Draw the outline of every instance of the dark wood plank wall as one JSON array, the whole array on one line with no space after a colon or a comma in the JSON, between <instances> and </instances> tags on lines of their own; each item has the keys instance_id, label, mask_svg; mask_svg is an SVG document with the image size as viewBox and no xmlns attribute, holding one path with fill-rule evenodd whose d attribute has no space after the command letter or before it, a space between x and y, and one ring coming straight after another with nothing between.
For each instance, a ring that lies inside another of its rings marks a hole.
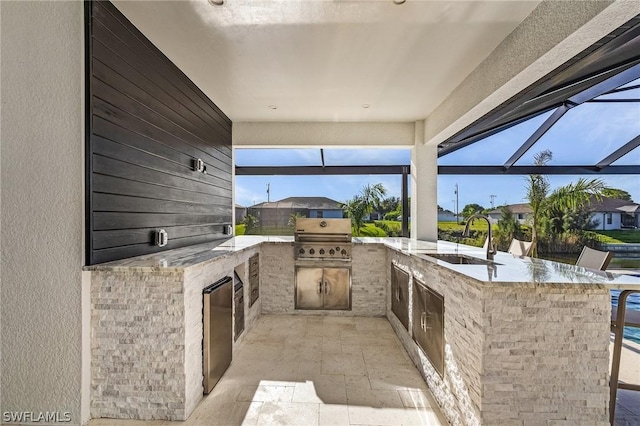
<instances>
[{"instance_id":1,"label":"dark wood plank wall","mask_svg":"<svg viewBox=\"0 0 640 426\"><path fill-rule=\"evenodd\" d=\"M87 264L95 264L225 238L224 225L232 223L231 120L109 2L96 1L87 3L87 209ZM170 237L166 247L153 246L155 232L159 228L165 229ZM206 166L206 174L193 170L193 160L201 158Z\"/></svg>"}]
</instances>

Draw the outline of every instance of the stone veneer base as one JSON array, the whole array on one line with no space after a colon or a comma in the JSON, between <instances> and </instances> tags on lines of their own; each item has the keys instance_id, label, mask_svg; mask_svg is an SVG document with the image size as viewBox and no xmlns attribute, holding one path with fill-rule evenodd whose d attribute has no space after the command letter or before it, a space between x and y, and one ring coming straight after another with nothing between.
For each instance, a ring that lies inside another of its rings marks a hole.
<instances>
[{"instance_id":1,"label":"stone veneer base","mask_svg":"<svg viewBox=\"0 0 640 426\"><path fill-rule=\"evenodd\" d=\"M223 276L232 275L234 266L246 263L251 255L260 252L260 299L249 309L248 267L239 268L245 283L245 332L235 344L239 344L260 314L386 316L424 378L449 422L454 425L518 425L541 424L557 425L608 424L608 385L610 297L608 288L600 285L565 282L556 284L543 276L542 283L522 282L491 283L492 269L474 269L474 278L382 244L354 244L352 270L352 311L295 311L294 306L294 273L293 244L289 242L261 242L200 264L165 272L147 268L129 270L101 268L91 271L92 417L183 420L187 418L202 398L202 288ZM445 376L441 378L411 338L411 314L408 332L390 311L390 267L392 262L445 297ZM505 267L499 271L504 280Z\"/></svg>"},{"instance_id":2,"label":"stone veneer base","mask_svg":"<svg viewBox=\"0 0 640 426\"><path fill-rule=\"evenodd\" d=\"M360 316L381 317L386 316L386 308L385 299L387 283L387 250L383 245L354 244L352 248L351 278L352 302L352 310L295 310L295 266L293 256L293 245L279 244L263 244L261 250L261 285L265 287L262 308L262 314L324 315L343 316Z\"/></svg>"},{"instance_id":3,"label":"stone veneer base","mask_svg":"<svg viewBox=\"0 0 640 426\"><path fill-rule=\"evenodd\" d=\"M608 385L610 297L608 289L594 287L588 290L575 286L545 284L531 288L503 286L492 287L412 257L396 253L390 256L393 263L411 274L410 290L415 277L442 295L445 300L445 375L442 379L411 337L411 314L408 332L391 311L389 299L387 317L409 355L423 376L444 414L452 425L532 425L536 424L571 425L609 425L609 389Z\"/></svg>"},{"instance_id":4,"label":"stone veneer base","mask_svg":"<svg viewBox=\"0 0 640 426\"><path fill-rule=\"evenodd\" d=\"M257 248L226 256L212 262L179 271L167 272L134 271L128 272L99 270L91 271L91 418L186 420L203 397L202 342L203 331L202 306L202 289L224 276L233 276L234 267L247 261L249 257L257 252ZM234 344L235 349L260 315L261 298L249 309L249 277L244 273L245 331Z\"/></svg>"}]
</instances>

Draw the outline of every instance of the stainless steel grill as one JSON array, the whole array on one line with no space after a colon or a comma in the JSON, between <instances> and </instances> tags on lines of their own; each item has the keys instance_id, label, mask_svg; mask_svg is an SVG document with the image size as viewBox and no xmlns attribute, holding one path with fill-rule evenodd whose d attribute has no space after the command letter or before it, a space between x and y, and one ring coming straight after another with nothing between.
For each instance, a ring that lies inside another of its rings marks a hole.
<instances>
[{"instance_id":1,"label":"stainless steel grill","mask_svg":"<svg viewBox=\"0 0 640 426\"><path fill-rule=\"evenodd\" d=\"M295 260L326 260L351 261L352 238L351 225L350 219L330 219L300 218L295 221L296 223L294 235L295 237Z\"/></svg>"},{"instance_id":2,"label":"stainless steel grill","mask_svg":"<svg viewBox=\"0 0 640 426\"><path fill-rule=\"evenodd\" d=\"M323 219L303 218L296 221L295 234L295 309L320 310L351 310L351 274L352 244L351 221L347 219Z\"/></svg>"}]
</instances>

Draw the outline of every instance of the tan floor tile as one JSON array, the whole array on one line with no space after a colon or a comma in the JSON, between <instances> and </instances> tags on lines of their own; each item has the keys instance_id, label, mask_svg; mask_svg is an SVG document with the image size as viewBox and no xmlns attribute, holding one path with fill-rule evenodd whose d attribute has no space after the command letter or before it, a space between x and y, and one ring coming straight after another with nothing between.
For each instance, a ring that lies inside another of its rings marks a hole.
<instances>
[{"instance_id":1,"label":"tan floor tile","mask_svg":"<svg viewBox=\"0 0 640 426\"><path fill-rule=\"evenodd\" d=\"M304 382L296 384L293 397L292 402L311 402L323 404L347 404L347 400L344 375L331 375L333 376L320 375Z\"/></svg>"},{"instance_id":2,"label":"tan floor tile","mask_svg":"<svg viewBox=\"0 0 640 426\"><path fill-rule=\"evenodd\" d=\"M363 350L363 357L368 370L380 370L392 368L396 369L399 368L409 368L414 366L406 353L398 348L393 350L378 350L380 351Z\"/></svg>"},{"instance_id":3,"label":"tan floor tile","mask_svg":"<svg viewBox=\"0 0 640 426\"><path fill-rule=\"evenodd\" d=\"M234 361L220 381L224 383L239 385L258 385L264 381L268 381L273 385L278 384L286 386L291 382L295 382L297 378L297 362L250 361L238 362Z\"/></svg>"},{"instance_id":4,"label":"tan floor tile","mask_svg":"<svg viewBox=\"0 0 640 426\"><path fill-rule=\"evenodd\" d=\"M185 426L230 425L256 425L259 412L263 404L262 402L227 402L213 404L205 410L198 410L192 414L188 420L178 424Z\"/></svg>"},{"instance_id":5,"label":"tan floor tile","mask_svg":"<svg viewBox=\"0 0 640 426\"><path fill-rule=\"evenodd\" d=\"M260 410L257 425L262 426L271 426L292 425L311 426L318 425L319 417L319 404L311 403L265 403Z\"/></svg>"},{"instance_id":6,"label":"tan floor tile","mask_svg":"<svg viewBox=\"0 0 640 426\"><path fill-rule=\"evenodd\" d=\"M322 374L321 369L322 364L320 360L315 360L301 359L298 364L297 372L296 377L297 380L308 380L313 378Z\"/></svg>"},{"instance_id":7,"label":"tan floor tile","mask_svg":"<svg viewBox=\"0 0 640 426\"><path fill-rule=\"evenodd\" d=\"M358 354L362 355L362 348L358 343L354 343L351 339L347 339L341 341L342 352L346 354Z\"/></svg>"},{"instance_id":8,"label":"tan floor tile","mask_svg":"<svg viewBox=\"0 0 640 426\"><path fill-rule=\"evenodd\" d=\"M437 404L431 395L429 391L417 390L399 390L398 392L405 408L432 408L437 407Z\"/></svg>"},{"instance_id":9,"label":"tan floor tile","mask_svg":"<svg viewBox=\"0 0 640 426\"><path fill-rule=\"evenodd\" d=\"M434 426L446 425L447 423L443 416L439 415L439 412L431 409L425 408L417 408L415 409L405 410L406 422L402 424L409 426L415 426L419 425Z\"/></svg>"},{"instance_id":10,"label":"tan floor tile","mask_svg":"<svg viewBox=\"0 0 640 426\"><path fill-rule=\"evenodd\" d=\"M170 421L158 420L145 421L137 420L96 419L91 419L88 426L116 426L120 425L125 426L166 426L173 424ZM3 426L6 424L2 423Z\"/></svg>"},{"instance_id":11,"label":"tan floor tile","mask_svg":"<svg viewBox=\"0 0 640 426\"><path fill-rule=\"evenodd\" d=\"M283 352L282 361L297 361L301 360L308 361L321 361L322 351L320 347L309 346L305 345L302 345L294 348L286 346Z\"/></svg>"},{"instance_id":12,"label":"tan floor tile","mask_svg":"<svg viewBox=\"0 0 640 426\"><path fill-rule=\"evenodd\" d=\"M408 420L403 409L399 408L375 408L367 406L357 406L349 405L348 407L349 417L351 425L399 425L408 423Z\"/></svg>"},{"instance_id":13,"label":"tan floor tile","mask_svg":"<svg viewBox=\"0 0 640 426\"><path fill-rule=\"evenodd\" d=\"M334 353L323 353L322 358L322 374L333 374L356 375L366 375L367 371L365 363L362 355L358 353L354 354Z\"/></svg>"},{"instance_id":14,"label":"tan floor tile","mask_svg":"<svg viewBox=\"0 0 640 426\"><path fill-rule=\"evenodd\" d=\"M350 424L348 409L348 405L321 404L319 407L319 426L344 426Z\"/></svg>"},{"instance_id":15,"label":"tan floor tile","mask_svg":"<svg viewBox=\"0 0 640 426\"><path fill-rule=\"evenodd\" d=\"M347 388L347 402L349 406L363 406L375 408L391 408L404 409L404 406L400 397L397 391L379 390L373 390L367 391L359 389L355 389L350 387L351 388Z\"/></svg>"},{"instance_id":16,"label":"tan floor tile","mask_svg":"<svg viewBox=\"0 0 640 426\"><path fill-rule=\"evenodd\" d=\"M342 354L342 344L339 339L329 338L325 336L322 341L321 346L321 354L329 353L333 353Z\"/></svg>"},{"instance_id":17,"label":"tan floor tile","mask_svg":"<svg viewBox=\"0 0 640 426\"><path fill-rule=\"evenodd\" d=\"M346 388L351 389L354 391L370 391L371 388L368 376L364 376L346 375L345 378L345 384Z\"/></svg>"},{"instance_id":18,"label":"tan floor tile","mask_svg":"<svg viewBox=\"0 0 640 426\"><path fill-rule=\"evenodd\" d=\"M220 381L214 388L210 394L206 395L200 405L206 405L213 402L236 402L238 395L243 388L243 385L231 384L226 381Z\"/></svg>"},{"instance_id":19,"label":"tan floor tile","mask_svg":"<svg viewBox=\"0 0 640 426\"><path fill-rule=\"evenodd\" d=\"M415 368L411 369L398 367L400 368L394 370L390 369L384 370L369 370L368 373L372 389L383 390L427 390L427 387L424 381Z\"/></svg>"},{"instance_id":20,"label":"tan floor tile","mask_svg":"<svg viewBox=\"0 0 640 426\"><path fill-rule=\"evenodd\" d=\"M294 390L294 386L261 385L259 386L246 386L242 388L237 397L237 401L242 402L291 402Z\"/></svg>"}]
</instances>

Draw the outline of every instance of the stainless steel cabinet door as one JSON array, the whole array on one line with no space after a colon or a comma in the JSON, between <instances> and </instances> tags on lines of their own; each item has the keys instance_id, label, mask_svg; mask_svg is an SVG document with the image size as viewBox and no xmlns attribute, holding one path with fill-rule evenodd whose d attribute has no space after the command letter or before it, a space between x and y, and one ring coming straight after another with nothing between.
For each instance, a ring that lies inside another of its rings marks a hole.
<instances>
[{"instance_id":1,"label":"stainless steel cabinet door","mask_svg":"<svg viewBox=\"0 0 640 426\"><path fill-rule=\"evenodd\" d=\"M395 266L392 266L391 287L392 311L408 331L408 302L409 275L405 272Z\"/></svg>"},{"instance_id":2,"label":"stainless steel cabinet door","mask_svg":"<svg viewBox=\"0 0 640 426\"><path fill-rule=\"evenodd\" d=\"M324 309L339 310L346 310L350 309L350 270L347 268L324 268L323 271Z\"/></svg>"},{"instance_id":3,"label":"stainless steel cabinet door","mask_svg":"<svg viewBox=\"0 0 640 426\"><path fill-rule=\"evenodd\" d=\"M427 335L425 325L425 320L426 312L425 308L426 304L426 290L418 281L414 279L413 288L412 319L412 328L414 340L424 351L428 344L427 339Z\"/></svg>"},{"instance_id":4,"label":"stainless steel cabinet door","mask_svg":"<svg viewBox=\"0 0 640 426\"><path fill-rule=\"evenodd\" d=\"M426 353L436 370L443 376L444 372L444 301L443 296L428 288L426 290L426 310L428 313L426 320L426 327L430 344Z\"/></svg>"},{"instance_id":5,"label":"stainless steel cabinet door","mask_svg":"<svg viewBox=\"0 0 640 426\"><path fill-rule=\"evenodd\" d=\"M323 288L323 268L312 268L302 267L296 269L296 288L295 309L323 309L323 304L324 293Z\"/></svg>"},{"instance_id":6,"label":"stainless steel cabinet door","mask_svg":"<svg viewBox=\"0 0 640 426\"><path fill-rule=\"evenodd\" d=\"M250 294L250 300L249 307L254 306L253 305L259 297L259 254L254 254L249 260L249 272Z\"/></svg>"},{"instance_id":7,"label":"stainless steel cabinet door","mask_svg":"<svg viewBox=\"0 0 640 426\"><path fill-rule=\"evenodd\" d=\"M418 344L439 374L443 377L444 371L444 300L442 296L431 290L419 281L414 279L413 292L413 324L412 328L414 341Z\"/></svg>"}]
</instances>

